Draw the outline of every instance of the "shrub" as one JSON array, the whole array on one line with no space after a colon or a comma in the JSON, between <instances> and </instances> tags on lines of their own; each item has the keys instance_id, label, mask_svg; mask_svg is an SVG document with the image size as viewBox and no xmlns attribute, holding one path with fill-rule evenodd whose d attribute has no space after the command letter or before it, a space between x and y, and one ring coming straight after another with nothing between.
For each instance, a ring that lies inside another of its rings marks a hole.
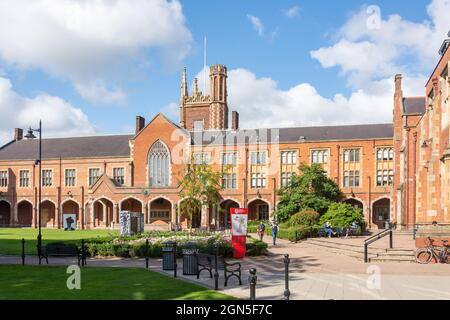
<instances>
[{"instance_id":1,"label":"shrub","mask_svg":"<svg viewBox=\"0 0 450 320\"><path fill-rule=\"evenodd\" d=\"M292 242L296 242L307 238L310 230L310 228L306 226L299 226L295 227L290 227L287 231L288 240Z\"/></svg>"},{"instance_id":2,"label":"shrub","mask_svg":"<svg viewBox=\"0 0 450 320\"><path fill-rule=\"evenodd\" d=\"M322 225L329 221L333 227L351 227L352 222L356 222L360 226L362 226L364 221L364 216L361 208L356 208L350 204L342 203L334 203L330 205L328 210L320 219L320 224Z\"/></svg>"},{"instance_id":3,"label":"shrub","mask_svg":"<svg viewBox=\"0 0 450 320\"><path fill-rule=\"evenodd\" d=\"M320 214L314 210L310 210L306 209L307 210L303 210L296 214L292 216L291 217L289 221L289 227L302 226L311 226L316 225L320 218Z\"/></svg>"}]
</instances>

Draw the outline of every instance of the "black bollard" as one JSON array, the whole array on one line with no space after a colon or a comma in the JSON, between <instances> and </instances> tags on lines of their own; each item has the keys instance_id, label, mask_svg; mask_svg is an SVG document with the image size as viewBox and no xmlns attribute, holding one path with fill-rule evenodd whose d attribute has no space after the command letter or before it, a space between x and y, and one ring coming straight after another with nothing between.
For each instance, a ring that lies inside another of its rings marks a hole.
<instances>
[{"instance_id":1,"label":"black bollard","mask_svg":"<svg viewBox=\"0 0 450 320\"><path fill-rule=\"evenodd\" d=\"M256 270L257 269L253 268L249 270L250 274L249 278L250 290L250 300L256 300L256 283L257 281Z\"/></svg>"},{"instance_id":2,"label":"black bollard","mask_svg":"<svg viewBox=\"0 0 450 320\"><path fill-rule=\"evenodd\" d=\"M285 271L285 289L284 294L285 300L289 300L290 296L289 283L289 267L290 259L288 254L287 253L284 257Z\"/></svg>"},{"instance_id":3,"label":"black bollard","mask_svg":"<svg viewBox=\"0 0 450 320\"><path fill-rule=\"evenodd\" d=\"M86 254L84 240L83 238L81 241L81 266L87 265L86 264Z\"/></svg>"},{"instance_id":4,"label":"black bollard","mask_svg":"<svg viewBox=\"0 0 450 320\"><path fill-rule=\"evenodd\" d=\"M174 268L173 266L174 272L174 277L177 278L177 244L175 243L173 247L173 252L174 256L173 260L174 266L173 264Z\"/></svg>"},{"instance_id":5,"label":"black bollard","mask_svg":"<svg viewBox=\"0 0 450 320\"><path fill-rule=\"evenodd\" d=\"M25 240L23 237L22 242L22 265L25 265Z\"/></svg>"},{"instance_id":6,"label":"black bollard","mask_svg":"<svg viewBox=\"0 0 450 320\"><path fill-rule=\"evenodd\" d=\"M149 241L150 240L146 239L146 248L145 253L146 259L145 257L146 263L146 269L150 268L149 267Z\"/></svg>"},{"instance_id":7,"label":"black bollard","mask_svg":"<svg viewBox=\"0 0 450 320\"><path fill-rule=\"evenodd\" d=\"M218 281L219 277L218 268L218 246L216 243L216 247L215 262L215 270L214 274L215 286L215 290L218 290Z\"/></svg>"}]
</instances>

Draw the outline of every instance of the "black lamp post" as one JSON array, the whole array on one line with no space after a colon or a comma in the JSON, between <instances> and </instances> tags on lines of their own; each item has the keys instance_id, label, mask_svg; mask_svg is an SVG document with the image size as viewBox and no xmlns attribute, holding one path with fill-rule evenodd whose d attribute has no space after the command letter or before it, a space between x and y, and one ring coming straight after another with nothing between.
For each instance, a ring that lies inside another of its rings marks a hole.
<instances>
[{"instance_id":1,"label":"black lamp post","mask_svg":"<svg viewBox=\"0 0 450 320\"><path fill-rule=\"evenodd\" d=\"M42 172L41 168L42 166L42 122L40 119L39 124L39 129L32 129L30 126L25 138L30 139L34 139L37 137L32 133L37 132L39 132L39 157L37 161L35 162L39 164L39 172L38 193L38 233L37 242L38 255L42 254L41 253L42 244L41 223L41 196L42 176L41 178Z\"/></svg>"}]
</instances>

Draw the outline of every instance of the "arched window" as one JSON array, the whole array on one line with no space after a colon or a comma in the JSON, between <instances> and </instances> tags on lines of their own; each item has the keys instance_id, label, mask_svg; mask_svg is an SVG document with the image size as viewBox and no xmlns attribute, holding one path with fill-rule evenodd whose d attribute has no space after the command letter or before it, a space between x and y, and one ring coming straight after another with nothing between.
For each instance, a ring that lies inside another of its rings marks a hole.
<instances>
[{"instance_id":1,"label":"arched window","mask_svg":"<svg viewBox=\"0 0 450 320\"><path fill-rule=\"evenodd\" d=\"M154 143L149 152L149 183L150 187L164 187L169 186L170 181L170 155L168 150L162 142L158 140L158 141Z\"/></svg>"}]
</instances>

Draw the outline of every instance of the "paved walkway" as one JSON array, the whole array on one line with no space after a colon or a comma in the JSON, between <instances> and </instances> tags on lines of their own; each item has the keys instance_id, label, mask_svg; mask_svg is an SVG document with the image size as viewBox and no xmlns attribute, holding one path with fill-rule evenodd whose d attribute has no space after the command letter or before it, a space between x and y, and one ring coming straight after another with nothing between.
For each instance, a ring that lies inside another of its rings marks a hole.
<instances>
[{"instance_id":1,"label":"paved walkway","mask_svg":"<svg viewBox=\"0 0 450 320\"><path fill-rule=\"evenodd\" d=\"M296 244L283 240L279 240L276 246L269 245L269 252L267 256L248 258L241 260L243 273L242 277L243 285L239 287L235 280L231 280L228 288L223 288L223 274L219 279L219 289L228 294L245 299L249 298L248 273L249 268L256 268L258 277L257 288L257 299L282 299L284 290L284 254L289 254L291 258L290 271L290 283L291 299L299 299L303 300L314 299L336 300L353 299L365 300L370 299L450 299L450 265L420 265L412 263L402 263L390 262L366 264L349 257L329 253L301 242ZM145 259L130 259L110 258L108 259L88 259L88 266L105 267L145 267ZM197 280L195 276L182 276L182 260L178 264L178 277L191 281L210 288L214 288L214 280L207 277L207 273L202 273L201 279ZM173 271L161 271L162 259L150 259L150 269L173 277ZM17 256L0 256L0 264L21 264L21 258ZM63 258L58 259L52 258L49 263L63 265L76 264L76 260ZM37 264L37 258L31 256L26 259L26 264ZM271 242L270 235L265 241Z\"/></svg>"}]
</instances>

